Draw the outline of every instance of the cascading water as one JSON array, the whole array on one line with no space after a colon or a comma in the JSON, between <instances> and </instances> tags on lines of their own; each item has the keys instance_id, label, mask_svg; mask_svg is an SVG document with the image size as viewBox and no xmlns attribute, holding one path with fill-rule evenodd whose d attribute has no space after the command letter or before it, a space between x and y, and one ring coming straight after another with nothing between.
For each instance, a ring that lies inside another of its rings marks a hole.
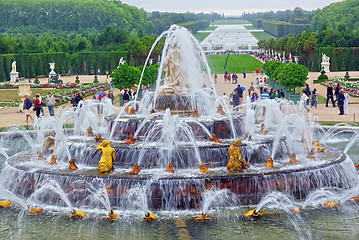
<instances>
[{"instance_id":1,"label":"cascading water","mask_svg":"<svg viewBox=\"0 0 359 240\"><path fill-rule=\"evenodd\" d=\"M305 210L323 204L323 199L344 202L357 194L358 177L352 161L345 152L357 142L358 134L353 134L344 152L326 145L324 152L319 152L313 144L313 137L320 139L320 144L328 142L334 136L342 134L334 130L313 133L315 126L313 122L308 121L293 102L272 100L242 104L240 112L230 109L225 99L217 94L205 56L197 41L185 28L172 26L160 36L152 47L164 36L165 40L155 92L147 94L144 99L129 102L121 109L112 106L109 101L99 103L92 100L84 101L75 111L70 107L58 109L56 118L43 118L35 124L34 131L27 132L20 128L12 129L7 137L1 137L0 153L6 158L0 177L3 186L0 197L9 200L26 209L28 204L40 206L53 212L68 212L73 207L92 212L95 217L102 216L113 209L123 217L135 210L140 210L141 214L158 210L162 215L177 216L187 216L199 211L216 215L225 207L236 213L228 214L227 218L235 217L235 222L244 205L257 205L258 209L274 210L283 212L299 237L310 238L314 235L302 217L293 215L289 209L301 204ZM93 138L99 134L112 142L116 157L113 163L114 170L99 174L98 165L102 153L96 149L99 143ZM241 153L244 161L251 163L250 167L239 172L227 172L228 150L235 140L242 140ZM51 130L55 138L55 147L41 159L38 152ZM275 168L264 168L269 157L274 158ZM79 169L73 170L68 169L70 159L74 159ZM129 173L137 162L141 171L136 175ZM289 163L289 155L296 153L298 164ZM259 134L259 123L263 123L268 133ZM48 165L52 155L59 160L57 164ZM307 154L312 149L316 150L314 159L308 158ZM126 110L133 106L137 108L134 114ZM73 124L73 129L64 129L65 124ZM173 171L168 171L169 163L173 164ZM212 172L204 171L202 163ZM340 195L333 194L339 188ZM132 141L125 141L132 137ZM91 127L93 132L87 130Z\"/></svg>"}]
</instances>

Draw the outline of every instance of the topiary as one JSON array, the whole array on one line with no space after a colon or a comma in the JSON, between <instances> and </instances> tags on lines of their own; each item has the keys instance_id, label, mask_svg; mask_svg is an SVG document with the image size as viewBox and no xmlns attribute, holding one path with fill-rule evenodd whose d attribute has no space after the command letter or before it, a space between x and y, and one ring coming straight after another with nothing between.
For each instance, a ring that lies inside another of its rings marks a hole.
<instances>
[{"instance_id":1,"label":"topiary","mask_svg":"<svg viewBox=\"0 0 359 240\"><path fill-rule=\"evenodd\" d=\"M81 83L80 82L78 74L75 79L76 79L75 82L77 84Z\"/></svg>"},{"instance_id":2,"label":"topiary","mask_svg":"<svg viewBox=\"0 0 359 240\"><path fill-rule=\"evenodd\" d=\"M320 75L319 77L318 75L318 80L328 80L328 76L326 75Z\"/></svg>"},{"instance_id":3,"label":"topiary","mask_svg":"<svg viewBox=\"0 0 359 240\"><path fill-rule=\"evenodd\" d=\"M36 77L34 81L35 84L40 84L40 81L38 77Z\"/></svg>"},{"instance_id":4,"label":"topiary","mask_svg":"<svg viewBox=\"0 0 359 240\"><path fill-rule=\"evenodd\" d=\"M97 75L95 75L94 78L93 83L98 83L99 81Z\"/></svg>"}]
</instances>

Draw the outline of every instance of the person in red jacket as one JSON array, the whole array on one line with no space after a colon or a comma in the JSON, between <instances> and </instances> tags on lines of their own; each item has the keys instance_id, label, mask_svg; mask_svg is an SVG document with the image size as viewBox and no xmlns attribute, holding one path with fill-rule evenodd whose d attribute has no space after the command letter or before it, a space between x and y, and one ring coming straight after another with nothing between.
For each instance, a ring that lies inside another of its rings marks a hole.
<instances>
[{"instance_id":1,"label":"person in red jacket","mask_svg":"<svg viewBox=\"0 0 359 240\"><path fill-rule=\"evenodd\" d=\"M41 104L41 102L39 98L39 95L36 95L36 98L34 103L35 105L36 114L37 118L40 118Z\"/></svg>"}]
</instances>

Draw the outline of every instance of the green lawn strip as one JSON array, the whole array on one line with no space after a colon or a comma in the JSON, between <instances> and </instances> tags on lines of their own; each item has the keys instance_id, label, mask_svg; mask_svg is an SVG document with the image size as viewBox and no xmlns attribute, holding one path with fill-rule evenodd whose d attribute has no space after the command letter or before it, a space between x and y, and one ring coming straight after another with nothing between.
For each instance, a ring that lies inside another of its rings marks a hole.
<instances>
[{"instance_id":1,"label":"green lawn strip","mask_svg":"<svg viewBox=\"0 0 359 240\"><path fill-rule=\"evenodd\" d=\"M198 32L194 34L194 37L200 42L202 42L209 34L210 36L210 33L204 32Z\"/></svg>"},{"instance_id":2,"label":"green lawn strip","mask_svg":"<svg viewBox=\"0 0 359 240\"><path fill-rule=\"evenodd\" d=\"M243 26L248 30L260 30L262 29L257 28L252 25L247 25L249 26Z\"/></svg>"},{"instance_id":3,"label":"green lawn strip","mask_svg":"<svg viewBox=\"0 0 359 240\"><path fill-rule=\"evenodd\" d=\"M256 39L260 41L261 40L268 40L274 38L274 37L269 34L265 32L251 32L251 33Z\"/></svg>"},{"instance_id":4,"label":"green lawn strip","mask_svg":"<svg viewBox=\"0 0 359 240\"><path fill-rule=\"evenodd\" d=\"M259 61L251 56L246 54L230 54L225 70L224 67L226 61L227 55L208 55L207 58L209 65L211 69L212 73L218 73L223 74L226 70L231 73L242 73L244 69L245 71L246 69L247 73L253 72L256 68L261 68L263 64Z\"/></svg>"},{"instance_id":5,"label":"green lawn strip","mask_svg":"<svg viewBox=\"0 0 359 240\"><path fill-rule=\"evenodd\" d=\"M217 26L210 26L204 29L201 29L201 31L212 31L218 28Z\"/></svg>"},{"instance_id":6,"label":"green lawn strip","mask_svg":"<svg viewBox=\"0 0 359 240\"><path fill-rule=\"evenodd\" d=\"M245 20L239 19L224 19L222 20L216 20L213 22L211 22L211 25L218 25L235 24L247 24L251 23Z\"/></svg>"},{"instance_id":7,"label":"green lawn strip","mask_svg":"<svg viewBox=\"0 0 359 240\"><path fill-rule=\"evenodd\" d=\"M9 102L20 101L21 99L22 98L18 96L18 89L1 89L0 92L0 102ZM65 90L66 89L47 88L43 89L35 88L31 88L32 93L30 97L33 97L38 93L42 94L40 95L46 94L49 92L53 92L53 91L57 92L61 92Z\"/></svg>"}]
</instances>

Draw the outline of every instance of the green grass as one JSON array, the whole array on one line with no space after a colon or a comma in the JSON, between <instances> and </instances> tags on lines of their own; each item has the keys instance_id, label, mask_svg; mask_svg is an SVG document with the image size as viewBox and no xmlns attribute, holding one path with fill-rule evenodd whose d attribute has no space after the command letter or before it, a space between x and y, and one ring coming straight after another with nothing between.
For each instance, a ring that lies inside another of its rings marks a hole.
<instances>
[{"instance_id":1,"label":"green grass","mask_svg":"<svg viewBox=\"0 0 359 240\"><path fill-rule=\"evenodd\" d=\"M251 33L256 39L260 41L261 40L268 40L274 38L274 37L269 34L265 32L251 32Z\"/></svg>"},{"instance_id":2,"label":"green grass","mask_svg":"<svg viewBox=\"0 0 359 240\"><path fill-rule=\"evenodd\" d=\"M232 24L249 24L249 22L245 20L239 19L225 19L223 20L216 20L213 22L211 22L211 25L224 25L229 24L227 25Z\"/></svg>"},{"instance_id":3,"label":"green grass","mask_svg":"<svg viewBox=\"0 0 359 240\"><path fill-rule=\"evenodd\" d=\"M252 56L245 54L230 54L226 67L226 69L224 69L225 62L227 57L227 55L208 55L207 58L209 65L211 69L212 73L218 73L223 74L226 70L231 73L242 73L244 69L245 71L246 69L247 73L251 72L257 68L261 68L263 64Z\"/></svg>"},{"instance_id":4,"label":"green grass","mask_svg":"<svg viewBox=\"0 0 359 240\"><path fill-rule=\"evenodd\" d=\"M0 102L8 102L19 101L21 100L21 96L20 98L17 93L18 89L1 89L0 92ZM66 90L64 89L54 89L50 88L44 89L39 89L33 88L31 89L32 93L30 99L34 97L37 93L40 93L41 95L45 94L49 92L56 91L60 92Z\"/></svg>"},{"instance_id":5,"label":"green grass","mask_svg":"<svg viewBox=\"0 0 359 240\"><path fill-rule=\"evenodd\" d=\"M210 31L214 30L218 28L217 26L210 26L204 29L201 29L201 31Z\"/></svg>"},{"instance_id":6,"label":"green grass","mask_svg":"<svg viewBox=\"0 0 359 240\"><path fill-rule=\"evenodd\" d=\"M250 26L243 26L248 30L261 30L257 28L252 25L248 25Z\"/></svg>"},{"instance_id":7,"label":"green grass","mask_svg":"<svg viewBox=\"0 0 359 240\"><path fill-rule=\"evenodd\" d=\"M204 33L202 32L198 33L198 32L194 34L194 37L200 42L201 42L209 35L211 34L209 33Z\"/></svg>"}]
</instances>

